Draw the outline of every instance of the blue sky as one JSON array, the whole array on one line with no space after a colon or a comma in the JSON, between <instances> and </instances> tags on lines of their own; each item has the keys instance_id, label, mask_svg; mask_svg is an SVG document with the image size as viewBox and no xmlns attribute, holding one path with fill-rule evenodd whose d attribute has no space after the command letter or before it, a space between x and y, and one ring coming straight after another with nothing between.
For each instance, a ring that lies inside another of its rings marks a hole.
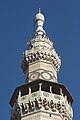
<instances>
[{"instance_id":1,"label":"blue sky","mask_svg":"<svg viewBox=\"0 0 80 120\"><path fill-rule=\"evenodd\" d=\"M11 108L9 104L9 101L15 88L20 85L24 83L25 79L25 77L20 66L20 65L23 55L24 50L27 48L27 42L30 41L34 31L34 22L35 14L37 13L38 7L40 7L46 18L45 24L44 27L47 33L47 35L53 42L57 52L58 52L61 57L62 63L62 65L60 71L58 75L58 81L61 83L65 84L68 89L73 97L74 101L73 106L74 112L74 116L73 120L79 120L80 118L80 1L78 0L0 0L0 86L0 116L0 120L9 120L10 118L10 112Z\"/></svg>"}]
</instances>

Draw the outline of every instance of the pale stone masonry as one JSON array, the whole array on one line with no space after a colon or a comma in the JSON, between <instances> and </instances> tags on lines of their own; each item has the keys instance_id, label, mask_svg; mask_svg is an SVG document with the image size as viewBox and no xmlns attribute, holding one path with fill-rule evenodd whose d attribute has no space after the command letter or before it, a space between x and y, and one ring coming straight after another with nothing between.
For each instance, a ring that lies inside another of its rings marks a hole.
<instances>
[{"instance_id":1,"label":"pale stone masonry","mask_svg":"<svg viewBox=\"0 0 80 120\"><path fill-rule=\"evenodd\" d=\"M59 70L61 63L61 61L53 46L53 44L46 35L46 33L44 29L43 28L44 18L43 14L41 14L40 12L36 15L35 20L35 21L37 25L37 31L36 29L35 34L34 36L28 45L28 50L26 50L24 54L24 58L22 62L22 66L23 70L26 75L27 81L30 82L34 80L43 79L55 82L57 82L57 74Z\"/></svg>"},{"instance_id":2,"label":"pale stone masonry","mask_svg":"<svg viewBox=\"0 0 80 120\"><path fill-rule=\"evenodd\" d=\"M61 65L61 61L59 56L56 51L51 40L47 37L45 30L43 29L43 25L45 20L44 15L40 12L40 8L35 18L35 22L37 26L33 37L29 43L28 44L28 49L24 51L24 56L22 61L21 66L26 77L25 84L21 85L16 88L10 101L10 104L12 108L11 111L11 120L72 120L73 116L73 111L71 106L73 102L73 99L68 91L65 86L59 83L58 84L58 80L57 75Z\"/></svg>"}]
</instances>

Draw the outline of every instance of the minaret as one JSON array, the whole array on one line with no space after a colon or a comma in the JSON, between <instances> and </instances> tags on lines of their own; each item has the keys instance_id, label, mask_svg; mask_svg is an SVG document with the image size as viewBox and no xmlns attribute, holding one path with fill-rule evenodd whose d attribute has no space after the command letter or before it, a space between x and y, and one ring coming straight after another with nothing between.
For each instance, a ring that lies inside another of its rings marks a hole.
<instances>
[{"instance_id":1,"label":"minaret","mask_svg":"<svg viewBox=\"0 0 80 120\"><path fill-rule=\"evenodd\" d=\"M28 50L25 51L24 56L22 63L22 68L26 76L26 82L32 82L32 81L40 79L45 80L52 81L57 83L58 82L57 79L57 74L59 70L61 63L61 61L58 55L53 47L53 43L48 39L50 38L47 38L45 30L43 29L43 25L45 20L44 15L40 12L40 8L35 18L35 22L37 26L34 36L30 42L28 46Z\"/></svg>"},{"instance_id":2,"label":"minaret","mask_svg":"<svg viewBox=\"0 0 80 120\"><path fill-rule=\"evenodd\" d=\"M71 106L73 102L73 98L71 96L69 92L63 84L58 83L58 80L57 75L61 65L61 61L59 56L55 50L51 41L47 36L45 31L43 27L45 20L45 18L43 14L41 12L39 7L38 13L37 13L35 18L36 28L34 35L30 42L28 44L28 48L29 49L25 50L22 62L21 61L21 66L26 77L25 84L21 85L16 88L10 101L10 104L12 108L11 111L11 119L9 120L72 120L73 116L72 108Z\"/></svg>"}]
</instances>

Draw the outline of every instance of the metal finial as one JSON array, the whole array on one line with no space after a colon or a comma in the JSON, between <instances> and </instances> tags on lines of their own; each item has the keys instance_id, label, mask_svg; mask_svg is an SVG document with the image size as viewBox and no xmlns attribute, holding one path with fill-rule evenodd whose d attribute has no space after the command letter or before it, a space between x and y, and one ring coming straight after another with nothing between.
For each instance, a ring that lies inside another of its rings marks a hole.
<instances>
[{"instance_id":1,"label":"metal finial","mask_svg":"<svg viewBox=\"0 0 80 120\"><path fill-rule=\"evenodd\" d=\"M38 13L41 13L41 9L39 7L38 9Z\"/></svg>"}]
</instances>

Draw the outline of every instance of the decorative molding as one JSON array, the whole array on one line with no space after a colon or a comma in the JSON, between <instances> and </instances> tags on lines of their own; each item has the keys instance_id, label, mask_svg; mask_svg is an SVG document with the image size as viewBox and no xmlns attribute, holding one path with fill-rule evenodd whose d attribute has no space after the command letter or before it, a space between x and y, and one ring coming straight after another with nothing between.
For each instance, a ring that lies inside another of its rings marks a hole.
<instances>
[{"instance_id":1,"label":"decorative molding","mask_svg":"<svg viewBox=\"0 0 80 120\"><path fill-rule=\"evenodd\" d=\"M53 100L49 101L45 98L43 100L41 97L39 98L36 99L36 97L34 101L29 101L26 103L25 104L23 103L19 106L21 106L21 111L23 112L21 112L23 115L31 113L38 110L43 110L47 112L55 113L59 113L60 114L62 118L68 118L68 120L72 120L72 113L71 108L69 109L66 105L66 104L62 102L59 100L58 99L55 103Z\"/></svg>"},{"instance_id":2,"label":"decorative molding","mask_svg":"<svg viewBox=\"0 0 80 120\"><path fill-rule=\"evenodd\" d=\"M60 60L58 57L57 53L54 54L56 55L48 53L45 51L46 52L40 51L36 51L38 52L34 52L28 55L29 54L25 55L25 58L27 62L28 64L28 62L31 63L37 60L43 59L44 60L52 62L56 71L59 71L60 65L61 65ZM26 63L25 61L24 65Z\"/></svg>"},{"instance_id":3,"label":"decorative molding","mask_svg":"<svg viewBox=\"0 0 80 120\"><path fill-rule=\"evenodd\" d=\"M54 97L55 99L60 100L61 98L59 95L55 95Z\"/></svg>"},{"instance_id":4,"label":"decorative molding","mask_svg":"<svg viewBox=\"0 0 80 120\"><path fill-rule=\"evenodd\" d=\"M21 110L18 104L16 103L15 103L11 111L11 115L10 120L21 120Z\"/></svg>"},{"instance_id":5,"label":"decorative molding","mask_svg":"<svg viewBox=\"0 0 80 120\"><path fill-rule=\"evenodd\" d=\"M45 97L49 97L49 93L47 92L43 92L43 94Z\"/></svg>"},{"instance_id":6,"label":"decorative molding","mask_svg":"<svg viewBox=\"0 0 80 120\"><path fill-rule=\"evenodd\" d=\"M38 52L32 52L32 53L28 55L29 54L25 55L25 56L21 64L21 65L23 69L23 71L26 71L27 66L28 68L28 63L33 63L34 61L41 60L41 59L44 60L52 62L54 66L54 68L56 71L57 73L59 71L61 63L59 58L58 57L57 53L54 54L56 55L48 53L45 51L46 52L40 51L36 51Z\"/></svg>"}]
</instances>

